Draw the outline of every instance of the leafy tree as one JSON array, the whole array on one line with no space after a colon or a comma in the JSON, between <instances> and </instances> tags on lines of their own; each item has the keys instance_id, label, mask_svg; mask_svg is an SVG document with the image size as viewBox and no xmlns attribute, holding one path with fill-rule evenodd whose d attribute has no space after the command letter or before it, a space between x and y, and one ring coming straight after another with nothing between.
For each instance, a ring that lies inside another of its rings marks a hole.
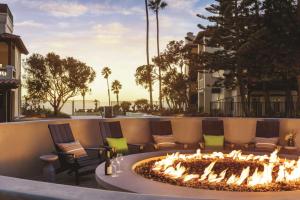
<instances>
[{"instance_id":1,"label":"leafy tree","mask_svg":"<svg viewBox=\"0 0 300 200\"><path fill-rule=\"evenodd\" d=\"M91 91L91 89L87 88L83 88L80 92L83 99L83 110L85 110L85 99L86 93Z\"/></svg>"},{"instance_id":2,"label":"leafy tree","mask_svg":"<svg viewBox=\"0 0 300 200\"><path fill-rule=\"evenodd\" d=\"M182 112L188 103L187 88L187 76L181 73L179 73L176 69L172 69L166 73L163 77L163 94L170 109L174 110L175 111L180 111Z\"/></svg>"},{"instance_id":3,"label":"leafy tree","mask_svg":"<svg viewBox=\"0 0 300 200\"><path fill-rule=\"evenodd\" d=\"M149 112L150 110L150 106L147 99L139 99L137 100L136 100L134 104L135 110L143 112Z\"/></svg>"},{"instance_id":4,"label":"leafy tree","mask_svg":"<svg viewBox=\"0 0 300 200\"><path fill-rule=\"evenodd\" d=\"M35 99L43 102L47 102L53 107L55 116L59 113L67 100L80 94L81 91L87 89L89 84L94 80L95 76L95 71L84 63L79 61L72 57L62 58L58 55L54 53L49 53L45 56L38 54L34 54L29 57L26 61L25 71L26 73L25 79L28 96L31 99Z\"/></svg>"},{"instance_id":5,"label":"leafy tree","mask_svg":"<svg viewBox=\"0 0 300 200\"><path fill-rule=\"evenodd\" d=\"M218 82L219 86L223 85L225 88L230 89L237 88L239 92L243 111L245 115L249 115L247 104L249 96L248 94L249 90L249 73L251 70L252 63L243 56L240 51L245 45L250 37L259 25L259 13L257 13L258 5L259 1L253 0L223 0L219 1L216 0L216 3L209 6L206 10L210 12L210 16L197 15L202 18L208 20L209 24L205 26L199 25L200 28L204 30L202 33L204 40L200 41L200 44L215 48L215 51L201 52L200 59L203 64L200 69L205 72L215 72L220 70L224 70L224 79ZM254 20L253 16L258 18Z\"/></svg>"},{"instance_id":6,"label":"leafy tree","mask_svg":"<svg viewBox=\"0 0 300 200\"><path fill-rule=\"evenodd\" d=\"M150 102L150 106L152 110L153 106L153 95L152 97L153 89L153 84L155 77L154 65L141 65L143 66L139 66L136 70L135 76L136 80L136 84L139 85L143 86L144 88L149 90Z\"/></svg>"},{"instance_id":7,"label":"leafy tree","mask_svg":"<svg viewBox=\"0 0 300 200\"><path fill-rule=\"evenodd\" d=\"M193 82L193 76L195 76L197 70L197 66L199 62L198 55L193 53L190 49L185 46L183 41L170 41L167 45L163 53L158 57L153 57L153 62L162 69L162 79L163 95L170 109L181 110L185 108L190 108L190 103L189 98L191 93L191 89ZM185 74L182 68L187 67L188 71L187 69Z\"/></svg>"},{"instance_id":8,"label":"leafy tree","mask_svg":"<svg viewBox=\"0 0 300 200\"><path fill-rule=\"evenodd\" d=\"M131 103L132 102L127 101L123 101L123 103L122 101L120 105L122 110L124 113L125 113L130 111Z\"/></svg>"},{"instance_id":9,"label":"leafy tree","mask_svg":"<svg viewBox=\"0 0 300 200\"><path fill-rule=\"evenodd\" d=\"M156 17L156 21L157 39L157 54L158 58L160 56L159 39L159 11L164 9L166 8L168 4L165 1L161 0L150 0L148 4L149 8L155 13ZM159 85L159 104L161 110L162 108L162 96L161 92L162 82L161 70L160 66L158 66L158 70L159 76L158 75Z\"/></svg>"},{"instance_id":10,"label":"leafy tree","mask_svg":"<svg viewBox=\"0 0 300 200\"><path fill-rule=\"evenodd\" d=\"M115 80L114 82L113 80L112 86L112 90L114 93L115 94L116 94L117 101L117 105L119 105L119 93L122 88L122 87L121 83L117 80Z\"/></svg>"},{"instance_id":11,"label":"leafy tree","mask_svg":"<svg viewBox=\"0 0 300 200\"><path fill-rule=\"evenodd\" d=\"M109 67L105 67L101 70L103 71L101 72L103 76L107 81L108 96L109 106L111 105L110 90L109 83L108 79L111 73L111 69Z\"/></svg>"}]
</instances>

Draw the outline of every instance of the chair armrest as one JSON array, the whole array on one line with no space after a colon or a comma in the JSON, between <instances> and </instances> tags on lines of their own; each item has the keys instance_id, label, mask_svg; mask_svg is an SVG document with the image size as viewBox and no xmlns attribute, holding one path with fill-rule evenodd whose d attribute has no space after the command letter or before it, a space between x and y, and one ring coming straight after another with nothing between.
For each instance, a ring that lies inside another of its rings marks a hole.
<instances>
[{"instance_id":1,"label":"chair armrest","mask_svg":"<svg viewBox=\"0 0 300 200\"><path fill-rule=\"evenodd\" d=\"M59 152L55 152L55 154L59 155L57 156L62 156L75 158L75 155L71 153Z\"/></svg>"},{"instance_id":2,"label":"chair armrest","mask_svg":"<svg viewBox=\"0 0 300 200\"><path fill-rule=\"evenodd\" d=\"M147 144L128 144L128 147L132 146L131 147L139 148L139 150L143 150L146 145Z\"/></svg>"},{"instance_id":3,"label":"chair armrest","mask_svg":"<svg viewBox=\"0 0 300 200\"><path fill-rule=\"evenodd\" d=\"M99 147L95 147L83 148L86 150L95 151L106 150L110 150L113 148L106 146L101 146Z\"/></svg>"},{"instance_id":4,"label":"chair armrest","mask_svg":"<svg viewBox=\"0 0 300 200\"><path fill-rule=\"evenodd\" d=\"M75 154L62 152L54 152L54 154L58 155L58 156L63 158L66 159L67 162L73 162L78 164L78 160L75 156Z\"/></svg>"},{"instance_id":5,"label":"chair armrest","mask_svg":"<svg viewBox=\"0 0 300 200\"><path fill-rule=\"evenodd\" d=\"M199 142L200 149L205 149L205 143L203 142Z\"/></svg>"}]
</instances>

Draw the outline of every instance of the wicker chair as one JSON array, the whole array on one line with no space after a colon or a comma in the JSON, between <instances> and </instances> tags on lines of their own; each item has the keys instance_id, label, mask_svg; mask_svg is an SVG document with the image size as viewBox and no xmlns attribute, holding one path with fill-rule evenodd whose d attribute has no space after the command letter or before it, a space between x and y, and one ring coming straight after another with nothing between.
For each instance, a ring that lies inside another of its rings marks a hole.
<instances>
[{"instance_id":1,"label":"wicker chair","mask_svg":"<svg viewBox=\"0 0 300 200\"><path fill-rule=\"evenodd\" d=\"M80 176L89 174L94 173L95 169L100 162L101 164L102 159L101 152L110 149L104 146L103 145L97 148L85 148L89 156L79 158L75 158L74 154L64 152L59 148L57 144L62 143L66 143L75 142L75 140L71 128L69 124L49 124L48 126L50 133L52 139L60 162L60 168L56 169L56 173L58 173L69 170L68 171L69 174L75 173L75 182L78 186L80 182L79 180ZM96 156L90 155L93 151Z\"/></svg>"}]
</instances>

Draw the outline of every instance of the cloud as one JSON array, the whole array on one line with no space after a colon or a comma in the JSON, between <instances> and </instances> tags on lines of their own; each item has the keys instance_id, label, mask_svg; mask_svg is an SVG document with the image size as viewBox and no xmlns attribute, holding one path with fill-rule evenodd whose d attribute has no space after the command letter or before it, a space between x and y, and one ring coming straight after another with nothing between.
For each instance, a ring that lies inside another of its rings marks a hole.
<instances>
[{"instance_id":1,"label":"cloud","mask_svg":"<svg viewBox=\"0 0 300 200\"><path fill-rule=\"evenodd\" d=\"M197 2L197 0L168 0L167 2L169 7L174 9L183 10L192 9L195 5Z\"/></svg>"},{"instance_id":2,"label":"cloud","mask_svg":"<svg viewBox=\"0 0 300 200\"><path fill-rule=\"evenodd\" d=\"M18 22L14 24L18 27L23 27L30 28L28 27L33 28L44 28L45 26L46 25L37 22L33 20L25 20L27 21Z\"/></svg>"},{"instance_id":3,"label":"cloud","mask_svg":"<svg viewBox=\"0 0 300 200\"><path fill-rule=\"evenodd\" d=\"M54 16L59 17L76 17L85 14L88 10L88 9L85 5L74 2L58 2L52 1L54 2L47 2L39 5L39 9L43 11L47 12Z\"/></svg>"},{"instance_id":4,"label":"cloud","mask_svg":"<svg viewBox=\"0 0 300 200\"><path fill-rule=\"evenodd\" d=\"M103 44L118 44L122 42L124 38L124 35L128 33L129 31L129 29L120 23L116 22L115 22L108 24L104 25L100 24L95 25L92 27L92 31L96 34L95 35L97 42L99 42Z\"/></svg>"},{"instance_id":5,"label":"cloud","mask_svg":"<svg viewBox=\"0 0 300 200\"><path fill-rule=\"evenodd\" d=\"M129 15L138 14L143 14L144 12L143 8L137 7L138 6L129 7L125 7L108 4L103 4L97 3L99 4L93 4L89 6L89 9L91 13L96 14L102 15L113 14Z\"/></svg>"}]
</instances>

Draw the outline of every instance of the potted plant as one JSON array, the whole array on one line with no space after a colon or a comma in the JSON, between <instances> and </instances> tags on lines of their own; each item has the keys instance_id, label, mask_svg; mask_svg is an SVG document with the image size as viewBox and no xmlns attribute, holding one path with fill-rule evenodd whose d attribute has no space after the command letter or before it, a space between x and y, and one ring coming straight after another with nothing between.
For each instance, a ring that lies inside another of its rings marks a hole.
<instances>
[{"instance_id":1,"label":"potted plant","mask_svg":"<svg viewBox=\"0 0 300 200\"><path fill-rule=\"evenodd\" d=\"M287 146L290 147L294 147L295 145L295 138L296 134L295 130L292 130L288 132L285 137L285 141Z\"/></svg>"}]
</instances>

